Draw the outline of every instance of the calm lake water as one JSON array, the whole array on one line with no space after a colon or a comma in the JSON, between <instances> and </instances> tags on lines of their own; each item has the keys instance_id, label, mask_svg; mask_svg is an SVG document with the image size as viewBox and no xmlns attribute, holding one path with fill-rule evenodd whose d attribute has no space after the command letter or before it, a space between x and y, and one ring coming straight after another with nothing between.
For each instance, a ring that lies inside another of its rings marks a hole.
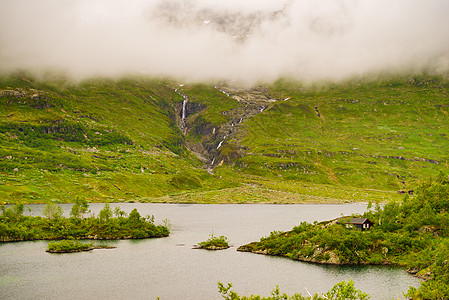
<instances>
[{"instance_id":1,"label":"calm lake water","mask_svg":"<svg viewBox=\"0 0 449 300\"><path fill-rule=\"evenodd\" d=\"M119 204L121 208L128 213L136 207L142 215L154 215L156 223L162 223L162 219L169 219L172 226L170 237L157 239L112 241L105 242L118 248L70 254L50 254L45 252L48 242L44 241L9 243L0 244L0 299L157 299L222 299L217 288L217 282L233 282L233 289L241 295L259 294L267 296L277 284L281 291L290 294L297 292L304 294L327 291L338 282L352 279L358 289L370 293L372 299L383 299L402 298L410 285L419 286L419 281L400 268L376 266L350 267L326 266L288 260L283 258L237 252L236 247L257 240L275 230L289 230L302 221L312 222L332 219L341 216L365 211L366 206L357 204L337 205L189 205L167 204ZM220 251L193 250L192 246L207 239L210 233L228 236L233 247ZM32 215L41 215L43 205L31 205ZM91 204L90 209L97 214L103 204ZM70 210L71 204L62 205L67 215Z\"/></svg>"}]
</instances>

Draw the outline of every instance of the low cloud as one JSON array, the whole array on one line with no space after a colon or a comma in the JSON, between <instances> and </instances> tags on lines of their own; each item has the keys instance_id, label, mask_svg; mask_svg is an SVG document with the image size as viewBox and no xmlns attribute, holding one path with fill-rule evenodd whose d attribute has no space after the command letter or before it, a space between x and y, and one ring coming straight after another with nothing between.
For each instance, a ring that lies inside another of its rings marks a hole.
<instances>
[{"instance_id":1,"label":"low cloud","mask_svg":"<svg viewBox=\"0 0 449 300\"><path fill-rule=\"evenodd\" d=\"M449 68L449 1L445 0L339 0L230 0L224 1L202 0L64 0L0 0L0 71L7 72L18 69L66 71L74 76L115 75L138 72L156 76L165 75L194 80L272 80L286 75L304 79L338 79L371 72L411 70L431 70L437 72L447 72Z\"/></svg>"}]
</instances>

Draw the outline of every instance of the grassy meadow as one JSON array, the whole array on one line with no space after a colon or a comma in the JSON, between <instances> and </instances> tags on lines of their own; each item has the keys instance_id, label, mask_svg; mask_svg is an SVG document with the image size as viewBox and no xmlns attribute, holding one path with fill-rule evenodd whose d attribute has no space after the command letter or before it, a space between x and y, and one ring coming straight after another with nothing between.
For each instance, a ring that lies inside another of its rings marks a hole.
<instances>
[{"instance_id":1,"label":"grassy meadow","mask_svg":"<svg viewBox=\"0 0 449 300\"><path fill-rule=\"evenodd\" d=\"M290 99L276 102L268 109L245 123L245 132L241 137L241 144L247 148L247 155L238 162L239 172L270 178L269 186L282 179L280 185L289 185L287 189L294 192L295 187L285 182L302 182L367 189L390 191L413 189L420 180L448 169L449 99L449 88L447 80L437 77L422 76L413 78L403 77L379 80L356 80L338 84L330 84L318 86L304 86L286 81L279 81L271 86L270 92L279 99Z\"/></svg>"},{"instance_id":2,"label":"grassy meadow","mask_svg":"<svg viewBox=\"0 0 449 300\"><path fill-rule=\"evenodd\" d=\"M60 77L39 79L24 72L0 77L0 203L72 202L76 196L84 197L90 202L121 202L125 201L148 202L211 203L327 203L381 201L403 198L397 190L413 190L419 182L448 169L449 129L449 80L441 76L394 76L359 78L337 83L306 84L284 79L263 86L274 100L264 111L243 120L234 136L226 141L217 153L217 161L229 157L224 164L216 165L211 175L186 145L201 138L201 128L229 126L230 119L227 112L243 108L242 104L206 83L180 85L174 80L130 76L118 79L98 78L77 82ZM184 135L179 126L183 97L176 92L176 88L187 97L194 110L187 116L188 132Z\"/></svg>"}]
</instances>

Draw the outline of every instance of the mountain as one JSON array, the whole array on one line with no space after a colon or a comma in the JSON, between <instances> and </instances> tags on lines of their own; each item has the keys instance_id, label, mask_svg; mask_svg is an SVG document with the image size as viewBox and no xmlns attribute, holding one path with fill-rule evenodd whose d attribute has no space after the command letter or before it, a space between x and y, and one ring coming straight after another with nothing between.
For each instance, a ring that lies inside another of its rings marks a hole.
<instances>
[{"instance_id":1,"label":"mountain","mask_svg":"<svg viewBox=\"0 0 449 300\"><path fill-rule=\"evenodd\" d=\"M269 202L280 203L360 201L393 199L412 191L419 181L449 169L447 150L449 145L449 81L445 76L425 75L391 75L356 78L342 82L303 83L284 78L275 82L249 87L225 82L183 83L175 80L129 76L116 79L96 78L75 82L63 76L36 77L24 72L0 76L0 201L5 203L26 202L70 202L77 197L84 197L90 201L119 201L205 203L252 203Z\"/></svg>"}]
</instances>

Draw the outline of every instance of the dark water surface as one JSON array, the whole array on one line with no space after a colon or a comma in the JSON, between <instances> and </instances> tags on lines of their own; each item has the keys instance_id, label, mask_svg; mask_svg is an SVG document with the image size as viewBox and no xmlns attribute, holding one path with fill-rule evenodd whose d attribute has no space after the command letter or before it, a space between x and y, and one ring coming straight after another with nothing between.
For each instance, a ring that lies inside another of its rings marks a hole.
<instances>
[{"instance_id":1,"label":"dark water surface","mask_svg":"<svg viewBox=\"0 0 449 300\"><path fill-rule=\"evenodd\" d=\"M48 242L44 241L9 243L0 244L0 299L157 299L222 299L217 288L217 282L232 282L234 288L240 295L261 294L267 296L277 284L283 292L290 294L297 292L306 295L329 290L337 282L352 279L358 289L370 293L372 299L387 299L400 298L410 285L419 286L419 281L400 268L376 266L350 267L326 266L294 261L282 258L237 252L236 247L257 240L275 230L289 230L302 221L312 222L332 219L341 216L365 211L366 206L357 204L337 205L188 205L166 204L129 204L118 205L128 213L134 208L138 209L142 216L154 214L156 223L162 223L162 219L169 219L173 228L168 238L137 240L111 241L105 242L118 248L70 254L50 254L45 252ZM220 251L193 250L192 246L207 239L210 233L228 236L233 247ZM43 205L31 205L32 215L41 215ZM103 204L91 204L90 209L97 214ZM67 215L70 210L71 204L62 205Z\"/></svg>"}]
</instances>

